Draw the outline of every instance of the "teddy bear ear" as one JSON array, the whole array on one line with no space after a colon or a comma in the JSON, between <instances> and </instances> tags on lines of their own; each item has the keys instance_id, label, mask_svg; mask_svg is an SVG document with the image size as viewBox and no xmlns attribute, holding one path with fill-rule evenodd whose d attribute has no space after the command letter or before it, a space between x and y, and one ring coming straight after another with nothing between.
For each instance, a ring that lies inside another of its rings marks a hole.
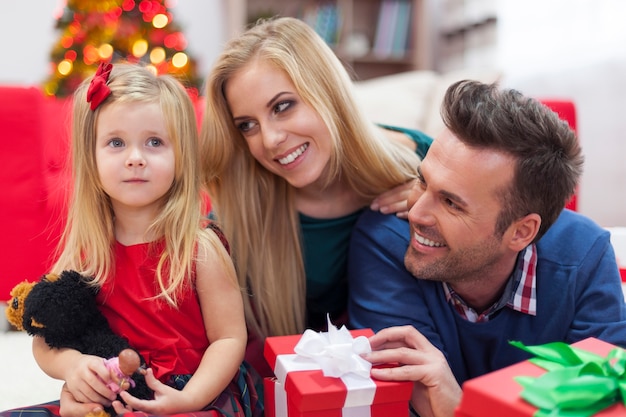
<instances>
[{"instance_id":1,"label":"teddy bear ear","mask_svg":"<svg viewBox=\"0 0 626 417\"><path fill-rule=\"evenodd\" d=\"M43 280L50 282L54 282L54 281L58 280L59 276L58 274L52 273L47 273L49 274L45 274L42 279Z\"/></svg>"},{"instance_id":2,"label":"teddy bear ear","mask_svg":"<svg viewBox=\"0 0 626 417\"><path fill-rule=\"evenodd\" d=\"M18 330L24 330L23 322L24 308L24 301L36 283L25 281L16 285L10 292L11 298L5 311L5 314L10 324L11 324Z\"/></svg>"}]
</instances>

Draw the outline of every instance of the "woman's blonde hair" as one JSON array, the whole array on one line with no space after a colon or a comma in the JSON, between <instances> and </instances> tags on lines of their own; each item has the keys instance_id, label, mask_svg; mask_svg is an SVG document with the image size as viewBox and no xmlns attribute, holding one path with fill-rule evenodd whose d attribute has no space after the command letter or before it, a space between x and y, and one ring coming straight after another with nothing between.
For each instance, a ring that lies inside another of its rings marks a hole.
<instances>
[{"instance_id":1,"label":"woman's blonde hair","mask_svg":"<svg viewBox=\"0 0 626 417\"><path fill-rule=\"evenodd\" d=\"M405 147L377 136L374 126L362 113L355 102L351 77L332 51L308 25L298 19L285 17L260 22L228 43L207 78L206 106L201 134L203 166L216 215L230 243L240 286L247 288L249 297L244 297L248 327L262 336L302 333L305 323L305 275L298 213L295 207L293 189L284 179L266 170L252 157L244 138L235 125L224 94L226 84L237 71L256 60L268 62L288 75L302 99L319 113L330 132L333 151L330 159L329 174L325 179L327 184L342 178L360 196L370 199L391 188L414 178L419 158Z\"/></svg>"},{"instance_id":2,"label":"woman's blonde hair","mask_svg":"<svg viewBox=\"0 0 626 417\"><path fill-rule=\"evenodd\" d=\"M120 103L159 103L168 133L174 147L175 163L175 177L170 189L162 201L162 208L147 232L152 236L164 239L165 247L159 262L156 277L162 295L171 305L176 305L177 294L182 285L186 285L193 274L196 245L221 245L218 236L202 229L202 208L199 166L198 131L194 108L190 98L183 86L174 78L168 75L156 76L148 69L139 65L115 64L107 84L112 92L101 105L92 111L86 97L91 78L86 79L76 90L73 97L72 144L72 163L73 187L67 222L60 242L58 259L53 268L53 272L71 269L93 278L94 284L100 285L110 277L115 268L113 254L115 241L114 228L114 214L109 196L104 192L98 173L96 158L96 126L99 113L103 108Z\"/></svg>"}]
</instances>

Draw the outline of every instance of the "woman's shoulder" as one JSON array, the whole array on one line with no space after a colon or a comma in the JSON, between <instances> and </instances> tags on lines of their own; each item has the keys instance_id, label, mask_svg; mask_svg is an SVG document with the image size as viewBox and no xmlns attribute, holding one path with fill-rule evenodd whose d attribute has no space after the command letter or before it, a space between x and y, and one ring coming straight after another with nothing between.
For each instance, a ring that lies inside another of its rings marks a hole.
<instances>
[{"instance_id":1,"label":"woman's shoulder","mask_svg":"<svg viewBox=\"0 0 626 417\"><path fill-rule=\"evenodd\" d=\"M403 133L405 135L412 141L416 144L416 152L420 158L424 158L434 139L420 130L402 127L383 124L377 124L382 128L390 131Z\"/></svg>"}]
</instances>

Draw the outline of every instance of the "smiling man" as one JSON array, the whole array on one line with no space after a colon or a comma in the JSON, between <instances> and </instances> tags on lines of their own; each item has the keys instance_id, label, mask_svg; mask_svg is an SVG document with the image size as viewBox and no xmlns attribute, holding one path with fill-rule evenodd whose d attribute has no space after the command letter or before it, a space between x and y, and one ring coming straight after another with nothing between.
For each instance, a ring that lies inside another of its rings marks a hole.
<instances>
[{"instance_id":1,"label":"smiling man","mask_svg":"<svg viewBox=\"0 0 626 417\"><path fill-rule=\"evenodd\" d=\"M349 313L352 326L383 330L370 339L374 352L369 359L373 362L399 362L406 366L372 371L373 377L416 381L412 404L420 416L450 416L461 397L460 385L466 380L529 358L527 353L508 344L511 339L530 345L559 341L572 343L591 336L626 347L626 307L609 233L587 218L563 208L575 189L582 171L583 158L575 133L548 108L514 90L501 90L495 85L463 80L449 87L441 109L446 128L435 140L418 169L418 178L409 198L408 222L373 212L364 212L353 231L348 271L350 294Z\"/></svg>"}]
</instances>

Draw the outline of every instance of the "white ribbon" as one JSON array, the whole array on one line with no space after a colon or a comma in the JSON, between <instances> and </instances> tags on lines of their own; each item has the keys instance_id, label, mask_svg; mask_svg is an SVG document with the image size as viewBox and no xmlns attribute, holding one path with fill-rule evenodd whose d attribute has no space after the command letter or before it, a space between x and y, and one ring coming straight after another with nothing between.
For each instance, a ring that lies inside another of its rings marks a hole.
<instances>
[{"instance_id":1,"label":"white ribbon","mask_svg":"<svg viewBox=\"0 0 626 417\"><path fill-rule=\"evenodd\" d=\"M347 395L342 410L342 417L367 417L371 415L369 406L373 403L376 387L375 383L370 377L371 363L363 359L360 355L371 352L371 347L368 340L364 335L354 338L344 326L337 330L328 317L328 332L315 332L311 330L306 330L294 349L296 354L277 355L274 372L278 382L275 386L276 416L287 416L286 394L283 389L288 372L307 370L322 370L324 376L329 377L341 378L347 389Z\"/></svg>"},{"instance_id":2,"label":"white ribbon","mask_svg":"<svg viewBox=\"0 0 626 417\"><path fill-rule=\"evenodd\" d=\"M371 363L363 359L360 355L371 352L371 347L368 340L365 336L353 337L344 325L338 330L332 323L327 315L328 333L317 332L307 329L294 349L296 354L314 361L319 365L326 377L341 377L346 374L353 373L363 378L370 378Z\"/></svg>"}]
</instances>

